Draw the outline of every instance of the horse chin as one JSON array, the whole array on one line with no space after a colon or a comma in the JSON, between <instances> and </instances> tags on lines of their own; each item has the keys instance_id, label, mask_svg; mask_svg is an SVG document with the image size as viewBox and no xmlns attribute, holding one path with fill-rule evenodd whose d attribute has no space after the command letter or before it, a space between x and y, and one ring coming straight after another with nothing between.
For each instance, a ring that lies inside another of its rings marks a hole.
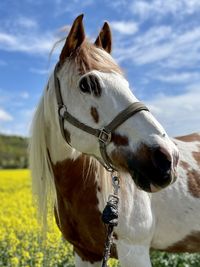
<instances>
[{"instance_id":1,"label":"horse chin","mask_svg":"<svg viewBox=\"0 0 200 267\"><path fill-rule=\"evenodd\" d=\"M138 189L146 192L151 192L151 184L148 180L147 178L142 175L136 172L132 173L131 172L131 176L135 184Z\"/></svg>"},{"instance_id":2,"label":"horse chin","mask_svg":"<svg viewBox=\"0 0 200 267\"><path fill-rule=\"evenodd\" d=\"M167 185L162 187L154 184L149 181L149 179L142 174L140 174L136 172L132 173L131 172L131 176L135 184L138 189L149 193L154 193L158 192L166 187L167 187Z\"/></svg>"}]
</instances>

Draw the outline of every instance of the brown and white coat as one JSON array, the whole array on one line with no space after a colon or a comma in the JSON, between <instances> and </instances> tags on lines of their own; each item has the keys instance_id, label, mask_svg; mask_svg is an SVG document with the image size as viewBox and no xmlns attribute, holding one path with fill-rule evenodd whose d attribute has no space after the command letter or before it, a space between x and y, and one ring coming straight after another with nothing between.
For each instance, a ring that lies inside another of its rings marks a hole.
<instances>
[{"instance_id":1,"label":"brown and white coat","mask_svg":"<svg viewBox=\"0 0 200 267\"><path fill-rule=\"evenodd\" d=\"M141 111L121 125L114 133L110 143L107 147L107 152L113 164L118 168L121 182L119 216L119 224L115 232L115 246L112 251L112 256L119 258L122 266L131 267L150 267L149 249L153 248L170 251L198 251L199 247L200 217L200 190L199 173L200 135L196 134L171 140L167 135L163 128L149 112ZM101 220L101 213L112 190L110 175L93 156L100 158L99 146L96 138L65 122L64 126L70 141L70 146L64 141L60 130L55 93L54 75L52 75L38 107L33 121L30 145L30 163L32 171L34 192L38 194L38 202L41 214L45 220L47 213L47 202L50 198L55 208L55 214L58 226L66 239L73 244L76 258L76 266L99 266L102 256L106 229ZM61 69L58 74L64 103L73 116L94 128L100 128L107 124L122 110L130 104L138 101L131 91L128 83L117 65L109 54L111 50L111 36L109 26L105 23L94 44L90 44L86 41L82 22L83 16L79 16L74 22L60 56ZM178 166L178 148L180 152L180 160ZM179 178L175 183L175 173ZM86 76L89 86L84 81ZM158 191L164 189L154 194L148 193ZM174 183L165 189L170 183Z\"/></svg>"}]
</instances>

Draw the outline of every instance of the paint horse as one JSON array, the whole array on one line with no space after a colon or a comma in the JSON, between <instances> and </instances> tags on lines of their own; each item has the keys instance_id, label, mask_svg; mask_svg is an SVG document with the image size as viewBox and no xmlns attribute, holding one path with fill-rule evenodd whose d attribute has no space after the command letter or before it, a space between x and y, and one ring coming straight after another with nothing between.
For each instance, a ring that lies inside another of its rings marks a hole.
<instances>
[{"instance_id":1,"label":"paint horse","mask_svg":"<svg viewBox=\"0 0 200 267\"><path fill-rule=\"evenodd\" d=\"M80 15L74 22L59 57L59 62L49 80L46 88L36 111L32 126L32 134L30 142L30 165L32 170L33 188L38 197L39 210L45 224L49 200L54 207L56 222L65 239L69 241L74 247L76 266L100 266L103 254L106 231L106 227L101 220L101 216L109 195L112 191L111 173L107 170L108 165L117 170L120 178L120 186L119 223L114 234L114 243L111 256L119 259L121 266L150 267L149 248L171 251L199 251L200 245L200 214L198 210L200 203L199 160L200 162L200 135L197 134L172 140L168 136L163 128L146 108L137 99L132 93L122 72L111 56L111 34L109 26L106 22L93 45L86 39L82 20L84 15ZM106 127L114 122L115 126L109 134L105 131ZM180 152L180 161L178 162L178 148ZM130 107L134 109L134 113L130 113ZM103 143L104 150L99 146ZM138 104L140 109L136 108Z\"/></svg>"}]
</instances>

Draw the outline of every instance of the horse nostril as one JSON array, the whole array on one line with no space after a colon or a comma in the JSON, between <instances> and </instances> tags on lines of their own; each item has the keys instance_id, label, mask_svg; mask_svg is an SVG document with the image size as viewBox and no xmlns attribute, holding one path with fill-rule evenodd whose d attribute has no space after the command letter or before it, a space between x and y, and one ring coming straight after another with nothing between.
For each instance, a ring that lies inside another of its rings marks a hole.
<instances>
[{"instance_id":1,"label":"horse nostril","mask_svg":"<svg viewBox=\"0 0 200 267\"><path fill-rule=\"evenodd\" d=\"M167 174L171 173L170 172L171 166L171 162L168 158L168 154L167 156L163 151L160 150L162 149L158 148L154 150L152 154L152 160L155 167L159 169L162 174L163 172L163 179L164 177L164 176L168 176Z\"/></svg>"}]
</instances>

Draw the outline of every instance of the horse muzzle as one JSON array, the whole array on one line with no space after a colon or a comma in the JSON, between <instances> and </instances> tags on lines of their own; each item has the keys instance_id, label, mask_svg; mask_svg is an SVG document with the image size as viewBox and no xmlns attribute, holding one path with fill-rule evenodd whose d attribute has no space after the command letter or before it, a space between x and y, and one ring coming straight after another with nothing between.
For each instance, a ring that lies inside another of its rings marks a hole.
<instances>
[{"instance_id":1,"label":"horse muzzle","mask_svg":"<svg viewBox=\"0 0 200 267\"><path fill-rule=\"evenodd\" d=\"M138 188L147 192L155 192L159 191L164 188L176 181L176 167L178 159L173 160L173 159L165 150L158 146L151 148L143 144L137 151L136 153L121 151L117 153L113 153L112 156L113 161L122 169L130 173L131 176L135 183Z\"/></svg>"},{"instance_id":2,"label":"horse muzzle","mask_svg":"<svg viewBox=\"0 0 200 267\"><path fill-rule=\"evenodd\" d=\"M161 175L156 171L149 173L141 172L135 169L131 172L130 173L137 187L142 190L153 193L157 192L163 189L176 181L176 176L173 172L169 172L163 176Z\"/></svg>"}]
</instances>

